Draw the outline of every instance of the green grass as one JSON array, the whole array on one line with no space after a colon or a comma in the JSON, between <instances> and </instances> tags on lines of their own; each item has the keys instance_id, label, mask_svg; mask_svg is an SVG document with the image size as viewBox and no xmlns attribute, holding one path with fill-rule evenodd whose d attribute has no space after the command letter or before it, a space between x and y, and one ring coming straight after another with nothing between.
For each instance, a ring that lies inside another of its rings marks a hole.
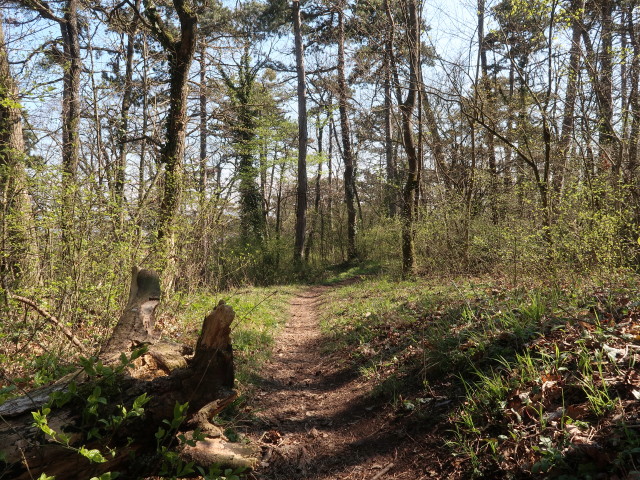
<instances>
[{"instance_id":1,"label":"green grass","mask_svg":"<svg viewBox=\"0 0 640 480\"><path fill-rule=\"evenodd\" d=\"M250 287L214 294L207 292L194 293L184 297L176 297L173 302L164 308L163 317L169 317L170 328L167 334L179 341L194 344L200 331L204 317L217 305L218 301L223 300L234 309L236 316L232 324L232 339L237 380L244 384L259 368L261 364L269 357L274 340L274 336L283 325L287 318L287 312L290 296L301 287L294 285L271 287Z\"/></svg>"},{"instance_id":2,"label":"green grass","mask_svg":"<svg viewBox=\"0 0 640 480\"><path fill-rule=\"evenodd\" d=\"M336 265L325 270L319 275L317 276L316 280L328 285L336 284L348 280L364 276L376 275L382 273L382 266L376 262L366 262L356 265L344 264Z\"/></svg>"},{"instance_id":3,"label":"green grass","mask_svg":"<svg viewBox=\"0 0 640 480\"><path fill-rule=\"evenodd\" d=\"M572 442L575 437L588 444L597 443L613 458L606 467L625 475L622 457L639 464L638 432L625 426L625 408L637 416L640 406L628 380L635 368L635 355L621 356L627 345L640 339L640 298L633 282L610 285L576 278L570 286L541 284L513 288L490 279L467 279L395 281L385 276L367 277L334 290L324 312L323 327L335 350L347 349L360 374L372 382L371 394L386 399L390 406L405 415L407 403L417 422L430 416L428 410L421 416L423 400L429 397L454 399L453 406L440 421L448 425L448 443L453 453L464 460L469 476L491 476L501 468L528 475L571 475L576 471L581 479L601 467Z\"/></svg>"}]
</instances>

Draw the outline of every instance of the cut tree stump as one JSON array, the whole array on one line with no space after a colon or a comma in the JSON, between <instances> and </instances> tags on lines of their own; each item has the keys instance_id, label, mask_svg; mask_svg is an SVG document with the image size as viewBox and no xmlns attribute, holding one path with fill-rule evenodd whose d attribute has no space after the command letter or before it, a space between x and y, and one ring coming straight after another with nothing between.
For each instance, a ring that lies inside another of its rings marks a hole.
<instances>
[{"instance_id":1,"label":"cut tree stump","mask_svg":"<svg viewBox=\"0 0 640 480\"><path fill-rule=\"evenodd\" d=\"M156 437L159 428L169 429L164 420L172 421L176 403L189 405L186 416L179 429L188 439L196 428L208 436L194 446L180 449L181 457L204 467L219 463L235 466L253 467L258 453L248 449L238 449L221 438L220 431L209 422L238 396L233 390L234 380L233 353L230 338L230 327L235 315L232 308L221 301L205 319L193 356L187 356L191 349L181 345L158 341L159 335L155 328L155 310L160 298L159 278L155 272L133 268L129 301L110 338L100 353L100 363L114 366L122 353L128 354L142 344L149 349L113 381L102 387L99 394L105 400L98 402L101 413L95 419L86 413L86 398L95 393L96 377L90 378L83 369L49 386L38 389L0 405L0 479L27 480L39 477L42 472L61 480L83 480L108 472L120 472L122 479L155 474L162 459L158 457ZM61 408L52 408L47 416L48 424L55 432L62 432L70 438L70 449L35 427L32 412L40 410L46 405L52 392L68 392L72 382L77 392L72 400ZM112 432L103 428L101 439L87 439L87 432L94 427L101 427L100 420L119 413L122 405L130 410L135 399L145 393L151 398L144 408L144 416L127 421ZM99 449L106 461L102 463L91 463L76 451L83 446L87 449ZM175 449L178 443L173 436L169 446Z\"/></svg>"}]
</instances>

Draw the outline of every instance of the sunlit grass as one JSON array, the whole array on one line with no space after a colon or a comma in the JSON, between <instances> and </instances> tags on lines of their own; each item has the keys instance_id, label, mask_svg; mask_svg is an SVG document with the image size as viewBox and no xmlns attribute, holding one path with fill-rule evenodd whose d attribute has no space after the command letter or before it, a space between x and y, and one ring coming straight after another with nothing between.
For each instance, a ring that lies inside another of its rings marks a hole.
<instances>
[{"instance_id":1,"label":"sunlit grass","mask_svg":"<svg viewBox=\"0 0 640 480\"><path fill-rule=\"evenodd\" d=\"M638 461L637 434L611 419L620 417L622 405L638 399L620 387L629 371L635 368L635 355L624 356L625 343L634 339L622 336L618 323L634 325L634 317L640 315L640 303L634 284L616 284L611 287L597 279L575 279L571 285L536 283L525 288L509 286L492 279L417 279L409 281L396 281L389 277L363 277L359 282L342 286L333 291L325 309L323 327L335 350L348 349L362 376L372 384L371 395L384 397L391 408L407 414L402 405L413 404L410 414L417 420L426 418L433 423L433 415L418 399L447 395L454 406L443 421L450 426L446 441L453 453L468 462L470 475L485 476L506 466L527 475L578 470L586 474L597 467L570 442L575 437L579 442L624 443L624 457ZM608 435L592 441L596 426L609 423Z\"/></svg>"},{"instance_id":2,"label":"sunlit grass","mask_svg":"<svg viewBox=\"0 0 640 480\"><path fill-rule=\"evenodd\" d=\"M171 315L168 328L170 335L186 343L193 343L197 339L204 317L222 300L233 308L236 314L232 327L232 339L236 368L236 376L241 383L245 382L269 356L274 342L274 337L287 320L289 299L300 287L296 285L271 287L248 287L231 291L212 294L208 292L193 293L185 297L179 298L165 309L164 315Z\"/></svg>"}]
</instances>

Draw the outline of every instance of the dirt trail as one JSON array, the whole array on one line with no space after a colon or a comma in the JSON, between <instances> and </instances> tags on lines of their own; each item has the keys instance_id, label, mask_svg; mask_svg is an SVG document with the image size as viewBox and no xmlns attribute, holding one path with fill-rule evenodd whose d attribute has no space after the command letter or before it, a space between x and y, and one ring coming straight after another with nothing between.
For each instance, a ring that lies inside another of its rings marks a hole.
<instances>
[{"instance_id":1,"label":"dirt trail","mask_svg":"<svg viewBox=\"0 0 640 480\"><path fill-rule=\"evenodd\" d=\"M254 404L258 419L248 435L263 446L263 464L253 476L258 479L363 479L416 478L395 475L397 456L396 446L400 442L401 432L389 432L387 422L381 422L369 394L370 389L342 352L326 354L326 340L319 330L319 308L329 287L314 286L293 297L290 307L290 319L284 330L277 339L273 358L262 373L262 380Z\"/></svg>"}]
</instances>

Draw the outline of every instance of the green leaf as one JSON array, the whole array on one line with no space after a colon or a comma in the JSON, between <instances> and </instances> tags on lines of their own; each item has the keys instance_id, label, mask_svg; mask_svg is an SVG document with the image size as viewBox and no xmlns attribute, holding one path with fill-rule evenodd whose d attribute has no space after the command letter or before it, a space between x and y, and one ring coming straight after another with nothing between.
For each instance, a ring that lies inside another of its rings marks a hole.
<instances>
[{"instance_id":1,"label":"green leaf","mask_svg":"<svg viewBox=\"0 0 640 480\"><path fill-rule=\"evenodd\" d=\"M81 455L88 459L92 462L97 463L103 463L107 461L102 455L100 451L96 449L86 449L85 447L81 447L78 452Z\"/></svg>"},{"instance_id":2,"label":"green leaf","mask_svg":"<svg viewBox=\"0 0 640 480\"><path fill-rule=\"evenodd\" d=\"M141 410L143 406L147 404L150 400L151 398L147 396L146 392L141 395L137 397L134 401L132 406L132 410L137 411Z\"/></svg>"},{"instance_id":3,"label":"green leaf","mask_svg":"<svg viewBox=\"0 0 640 480\"><path fill-rule=\"evenodd\" d=\"M148 346L145 345L135 350L131 353L130 360L131 361L132 361L138 358L144 354L148 351Z\"/></svg>"},{"instance_id":4,"label":"green leaf","mask_svg":"<svg viewBox=\"0 0 640 480\"><path fill-rule=\"evenodd\" d=\"M62 432L58 432L60 433L57 433L57 440L67 445L69 445L71 439L70 436Z\"/></svg>"},{"instance_id":5,"label":"green leaf","mask_svg":"<svg viewBox=\"0 0 640 480\"><path fill-rule=\"evenodd\" d=\"M107 472L102 474L98 477L93 477L89 480L113 480L119 477L120 474L117 472Z\"/></svg>"},{"instance_id":6,"label":"green leaf","mask_svg":"<svg viewBox=\"0 0 640 480\"><path fill-rule=\"evenodd\" d=\"M94 366L95 360L94 358L86 359L88 358L80 357L79 362L83 368L86 373L91 377L92 377L96 376L96 371Z\"/></svg>"},{"instance_id":7,"label":"green leaf","mask_svg":"<svg viewBox=\"0 0 640 480\"><path fill-rule=\"evenodd\" d=\"M178 470L178 475L181 476L185 476L190 474L195 473L194 466L194 462L190 462L185 464L180 468Z\"/></svg>"},{"instance_id":8,"label":"green leaf","mask_svg":"<svg viewBox=\"0 0 640 480\"><path fill-rule=\"evenodd\" d=\"M174 407L174 414L173 412L174 419L182 419L184 416L188 408L188 402L183 403L185 404L181 404L177 401Z\"/></svg>"}]
</instances>

